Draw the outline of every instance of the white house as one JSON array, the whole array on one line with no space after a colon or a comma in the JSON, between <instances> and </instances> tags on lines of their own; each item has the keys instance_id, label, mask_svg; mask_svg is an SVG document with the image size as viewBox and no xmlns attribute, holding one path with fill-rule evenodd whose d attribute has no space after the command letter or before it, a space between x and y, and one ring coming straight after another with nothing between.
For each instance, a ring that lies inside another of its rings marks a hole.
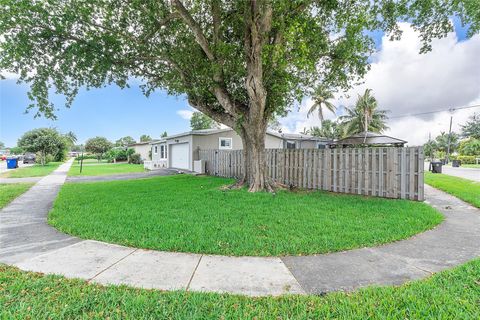
<instances>
[{"instance_id":1,"label":"white house","mask_svg":"<svg viewBox=\"0 0 480 320\"><path fill-rule=\"evenodd\" d=\"M140 142L128 145L129 148L132 148L136 151L134 152L140 154L142 161L148 161L150 160L149 153L151 150L151 141L147 141L149 142Z\"/></svg>"},{"instance_id":2,"label":"white house","mask_svg":"<svg viewBox=\"0 0 480 320\"><path fill-rule=\"evenodd\" d=\"M151 161L145 161L145 168L152 170L160 168L171 168L187 170L193 171L193 162L198 159L198 150L218 149L223 150L239 150L243 149L241 138L233 129L228 128L226 129L216 129L196 130L166 137L164 139L151 142L152 157ZM267 132L265 142L265 149L280 149L278 148L291 149L324 148L332 141L328 139L299 134L285 134L281 133Z\"/></svg>"}]
</instances>

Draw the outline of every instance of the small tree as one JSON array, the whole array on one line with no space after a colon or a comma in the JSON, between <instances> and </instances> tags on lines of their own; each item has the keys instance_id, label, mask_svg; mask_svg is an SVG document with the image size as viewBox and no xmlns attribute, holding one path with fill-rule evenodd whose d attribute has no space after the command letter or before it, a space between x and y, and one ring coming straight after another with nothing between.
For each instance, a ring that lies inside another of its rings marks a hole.
<instances>
[{"instance_id":1,"label":"small tree","mask_svg":"<svg viewBox=\"0 0 480 320\"><path fill-rule=\"evenodd\" d=\"M433 159L437 150L438 150L438 147L435 141L433 140L429 140L428 142L424 144L424 153L427 158Z\"/></svg>"},{"instance_id":2,"label":"small tree","mask_svg":"<svg viewBox=\"0 0 480 320\"><path fill-rule=\"evenodd\" d=\"M314 89L312 96L313 104L310 108L307 114L308 118L312 113L317 112L322 124L324 120L324 115L323 110L324 108L330 112L335 113L336 108L334 104L328 100L335 98L333 92L321 85Z\"/></svg>"},{"instance_id":3,"label":"small tree","mask_svg":"<svg viewBox=\"0 0 480 320\"><path fill-rule=\"evenodd\" d=\"M197 130L210 129L217 128L219 127L217 123L209 117L204 114L201 112L194 112L190 120L190 125L192 130Z\"/></svg>"},{"instance_id":4,"label":"small tree","mask_svg":"<svg viewBox=\"0 0 480 320\"><path fill-rule=\"evenodd\" d=\"M480 139L470 138L460 142L458 149L460 155L472 156L476 156L480 155Z\"/></svg>"},{"instance_id":5,"label":"small tree","mask_svg":"<svg viewBox=\"0 0 480 320\"><path fill-rule=\"evenodd\" d=\"M10 150L11 154L18 155L23 154L24 152L23 148L16 146L18 147L14 147L10 148Z\"/></svg>"},{"instance_id":6,"label":"small tree","mask_svg":"<svg viewBox=\"0 0 480 320\"><path fill-rule=\"evenodd\" d=\"M99 161L102 157L102 155L113 147L112 143L105 138L103 137L97 137L99 136L92 138L87 140L85 144L85 150L92 153L96 154Z\"/></svg>"},{"instance_id":7,"label":"small tree","mask_svg":"<svg viewBox=\"0 0 480 320\"><path fill-rule=\"evenodd\" d=\"M161 134L161 138L164 138L168 136L168 135L167 131L165 131Z\"/></svg>"},{"instance_id":8,"label":"small tree","mask_svg":"<svg viewBox=\"0 0 480 320\"><path fill-rule=\"evenodd\" d=\"M26 151L34 153L39 153L41 158L39 162L43 165L45 165L47 161L47 155L52 155L51 156L56 158L57 154L64 153L67 149L67 143L65 137L59 133L56 129L50 128L39 128L26 132L18 141L17 145Z\"/></svg>"},{"instance_id":9,"label":"small tree","mask_svg":"<svg viewBox=\"0 0 480 320\"><path fill-rule=\"evenodd\" d=\"M472 115L469 119L470 120L465 123L466 124L461 126L462 128L462 133L461 131L462 137L466 138L471 137L476 139L480 139L480 116L476 115Z\"/></svg>"},{"instance_id":10,"label":"small tree","mask_svg":"<svg viewBox=\"0 0 480 320\"><path fill-rule=\"evenodd\" d=\"M448 149L449 139L449 134L445 132L441 132L435 139L436 147L437 145L437 150L446 153L449 149L451 153L458 149L459 137L455 132L451 132L450 137L450 149L449 147Z\"/></svg>"},{"instance_id":11,"label":"small tree","mask_svg":"<svg viewBox=\"0 0 480 320\"><path fill-rule=\"evenodd\" d=\"M126 136L121 138L117 140L116 139L115 146L122 147L127 147L129 145L136 143L135 139L130 136Z\"/></svg>"},{"instance_id":12,"label":"small tree","mask_svg":"<svg viewBox=\"0 0 480 320\"><path fill-rule=\"evenodd\" d=\"M5 144L1 141L0 142L0 149L4 149L5 148Z\"/></svg>"},{"instance_id":13,"label":"small tree","mask_svg":"<svg viewBox=\"0 0 480 320\"><path fill-rule=\"evenodd\" d=\"M147 142L152 140L152 138L148 135L144 134L140 136L140 142Z\"/></svg>"},{"instance_id":14,"label":"small tree","mask_svg":"<svg viewBox=\"0 0 480 320\"><path fill-rule=\"evenodd\" d=\"M380 133L389 128L386 124L387 116L387 110L378 110L378 103L376 99L372 94L370 89L366 89L363 95L358 95L358 97L355 106L350 108L348 107L345 108L346 114L340 117L341 123L345 130L345 134L350 135L359 133L363 133L368 131Z\"/></svg>"}]
</instances>

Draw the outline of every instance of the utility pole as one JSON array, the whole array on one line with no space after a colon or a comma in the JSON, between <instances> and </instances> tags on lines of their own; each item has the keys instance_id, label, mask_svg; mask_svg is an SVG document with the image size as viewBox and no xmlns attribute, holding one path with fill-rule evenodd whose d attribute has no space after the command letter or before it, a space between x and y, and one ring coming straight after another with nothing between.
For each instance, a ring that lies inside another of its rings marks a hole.
<instances>
[{"instance_id":1,"label":"utility pole","mask_svg":"<svg viewBox=\"0 0 480 320\"><path fill-rule=\"evenodd\" d=\"M450 149L451 137L452 121L453 116L451 116L450 119L449 131L448 138L447 148L446 161L447 165L449 162Z\"/></svg>"}]
</instances>

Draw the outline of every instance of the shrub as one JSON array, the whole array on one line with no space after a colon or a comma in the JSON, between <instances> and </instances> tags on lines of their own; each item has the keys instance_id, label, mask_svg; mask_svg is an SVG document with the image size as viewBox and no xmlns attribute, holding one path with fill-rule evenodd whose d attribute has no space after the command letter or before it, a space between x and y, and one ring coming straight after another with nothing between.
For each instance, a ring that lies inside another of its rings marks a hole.
<instances>
[{"instance_id":1,"label":"shrub","mask_svg":"<svg viewBox=\"0 0 480 320\"><path fill-rule=\"evenodd\" d=\"M42 152L37 152L36 155L35 159L35 163L40 164L48 164L48 163L53 161L54 159L54 157L50 154L46 154L44 157ZM42 161L43 159L43 163Z\"/></svg>"},{"instance_id":2,"label":"shrub","mask_svg":"<svg viewBox=\"0 0 480 320\"><path fill-rule=\"evenodd\" d=\"M68 151L66 150L62 150L58 152L57 152L54 157L54 161L59 162L65 161L66 160L68 155Z\"/></svg>"},{"instance_id":3,"label":"shrub","mask_svg":"<svg viewBox=\"0 0 480 320\"><path fill-rule=\"evenodd\" d=\"M129 158L129 163L134 164L141 164L142 162L141 155L137 153L132 154Z\"/></svg>"},{"instance_id":4,"label":"shrub","mask_svg":"<svg viewBox=\"0 0 480 320\"><path fill-rule=\"evenodd\" d=\"M457 160L460 160L462 164L476 164L476 156L469 156L459 155L458 157L457 155Z\"/></svg>"},{"instance_id":5,"label":"shrub","mask_svg":"<svg viewBox=\"0 0 480 320\"><path fill-rule=\"evenodd\" d=\"M130 155L134 154L134 149L130 148L126 150L122 148L115 148L110 150L105 154L105 158L110 162L117 161L127 161Z\"/></svg>"},{"instance_id":6,"label":"shrub","mask_svg":"<svg viewBox=\"0 0 480 320\"><path fill-rule=\"evenodd\" d=\"M469 156L473 156L480 155L480 139L468 138L470 139L463 140L460 144L459 149L459 153L462 155Z\"/></svg>"}]
</instances>

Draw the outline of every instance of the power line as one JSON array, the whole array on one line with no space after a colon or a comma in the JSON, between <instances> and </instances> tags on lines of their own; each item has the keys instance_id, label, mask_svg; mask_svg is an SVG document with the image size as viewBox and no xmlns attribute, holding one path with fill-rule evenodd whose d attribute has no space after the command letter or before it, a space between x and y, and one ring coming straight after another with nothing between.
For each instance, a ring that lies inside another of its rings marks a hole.
<instances>
[{"instance_id":1,"label":"power line","mask_svg":"<svg viewBox=\"0 0 480 320\"><path fill-rule=\"evenodd\" d=\"M451 112L458 110L465 109L480 107L480 104L476 104L478 105L474 105L462 107L451 108L440 110L433 111L420 113L410 114L401 115L389 117L389 119L392 119L406 117L414 116L431 114L436 113L448 111Z\"/></svg>"}]
</instances>

